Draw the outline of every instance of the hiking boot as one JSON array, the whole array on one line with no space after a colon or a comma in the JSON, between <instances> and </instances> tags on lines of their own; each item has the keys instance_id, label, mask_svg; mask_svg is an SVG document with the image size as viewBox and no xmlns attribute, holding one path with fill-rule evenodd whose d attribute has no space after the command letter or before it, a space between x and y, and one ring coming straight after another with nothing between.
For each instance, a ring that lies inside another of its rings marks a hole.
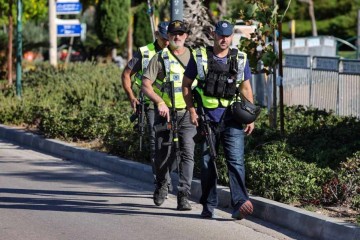
<instances>
[{"instance_id":1,"label":"hiking boot","mask_svg":"<svg viewBox=\"0 0 360 240\"><path fill-rule=\"evenodd\" d=\"M166 198L168 193L168 187L166 182L162 183L158 183L156 184L156 188L153 195L153 200L155 204L155 205L160 206L162 205Z\"/></svg>"},{"instance_id":2,"label":"hiking boot","mask_svg":"<svg viewBox=\"0 0 360 240\"><path fill-rule=\"evenodd\" d=\"M248 215L252 214L253 210L253 206L251 202L248 199L246 202L241 205L239 209L235 210L232 214L232 218L239 220L243 219L244 218Z\"/></svg>"},{"instance_id":3,"label":"hiking boot","mask_svg":"<svg viewBox=\"0 0 360 240\"><path fill-rule=\"evenodd\" d=\"M214 218L214 213L209 210L208 209L204 207L201 213L201 217L206 219L210 219Z\"/></svg>"},{"instance_id":4,"label":"hiking boot","mask_svg":"<svg viewBox=\"0 0 360 240\"><path fill-rule=\"evenodd\" d=\"M177 210L182 211L187 211L192 210L192 208L188 200L188 194L184 192L178 192L177 199Z\"/></svg>"},{"instance_id":5,"label":"hiking boot","mask_svg":"<svg viewBox=\"0 0 360 240\"><path fill-rule=\"evenodd\" d=\"M173 190L172 184L170 179L167 184L168 184L168 193L172 192ZM169 198L167 193L166 198L167 200Z\"/></svg>"}]
</instances>

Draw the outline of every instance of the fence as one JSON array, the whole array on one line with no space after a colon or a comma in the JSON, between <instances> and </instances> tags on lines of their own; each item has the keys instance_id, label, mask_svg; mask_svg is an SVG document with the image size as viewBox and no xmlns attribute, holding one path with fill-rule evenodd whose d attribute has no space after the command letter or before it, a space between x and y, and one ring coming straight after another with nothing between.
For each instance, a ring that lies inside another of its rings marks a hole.
<instances>
[{"instance_id":1,"label":"fence","mask_svg":"<svg viewBox=\"0 0 360 240\"><path fill-rule=\"evenodd\" d=\"M284 59L283 76L283 88L284 104L289 106L294 105L304 105L335 112L337 115L348 116L352 115L360 118L360 60L345 60L335 57L331 57L300 55L293 55L287 54ZM255 75L252 80L254 88L256 100L262 105L271 107L272 103L272 85L273 83L271 74L269 78Z\"/></svg>"},{"instance_id":2,"label":"fence","mask_svg":"<svg viewBox=\"0 0 360 240\"><path fill-rule=\"evenodd\" d=\"M283 39L282 44L282 49L286 55L291 54L313 55L314 56L325 56L332 57L336 56L337 50L337 43L336 38L329 36L319 36L317 37L298 38L292 39Z\"/></svg>"}]
</instances>

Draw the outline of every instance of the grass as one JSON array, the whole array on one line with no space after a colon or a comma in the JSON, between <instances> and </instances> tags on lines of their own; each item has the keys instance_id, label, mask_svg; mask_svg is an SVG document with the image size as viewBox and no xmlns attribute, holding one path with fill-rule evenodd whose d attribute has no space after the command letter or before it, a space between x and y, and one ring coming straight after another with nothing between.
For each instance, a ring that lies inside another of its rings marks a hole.
<instances>
[{"instance_id":1,"label":"grass","mask_svg":"<svg viewBox=\"0 0 360 240\"><path fill-rule=\"evenodd\" d=\"M340 58L351 59L356 59L356 53L357 55L356 51L339 51L338 54L338 56L342 57Z\"/></svg>"}]
</instances>

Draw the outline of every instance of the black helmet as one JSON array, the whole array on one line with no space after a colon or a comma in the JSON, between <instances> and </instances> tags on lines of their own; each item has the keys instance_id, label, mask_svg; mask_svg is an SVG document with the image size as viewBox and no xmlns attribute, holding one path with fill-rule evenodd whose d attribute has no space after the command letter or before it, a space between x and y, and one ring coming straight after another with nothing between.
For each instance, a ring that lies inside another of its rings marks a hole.
<instances>
[{"instance_id":1,"label":"black helmet","mask_svg":"<svg viewBox=\"0 0 360 240\"><path fill-rule=\"evenodd\" d=\"M260 113L261 109L260 107L255 105L246 99L242 98L242 101L238 102L238 101L233 103L231 107L234 119L240 124L249 124L255 121L258 116Z\"/></svg>"}]
</instances>

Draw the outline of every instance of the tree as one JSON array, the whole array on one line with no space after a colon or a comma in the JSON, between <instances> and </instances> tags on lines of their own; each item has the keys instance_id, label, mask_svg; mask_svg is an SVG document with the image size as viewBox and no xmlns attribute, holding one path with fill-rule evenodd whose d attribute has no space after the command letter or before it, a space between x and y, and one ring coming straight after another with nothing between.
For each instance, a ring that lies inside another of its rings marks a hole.
<instances>
[{"instance_id":1,"label":"tree","mask_svg":"<svg viewBox=\"0 0 360 240\"><path fill-rule=\"evenodd\" d=\"M194 46L201 46L212 45L212 41L211 32L213 28L210 18L208 14L207 8L202 5L200 1L184 0L184 20L188 26L190 33L186 43L191 47Z\"/></svg>"},{"instance_id":2,"label":"tree","mask_svg":"<svg viewBox=\"0 0 360 240\"><path fill-rule=\"evenodd\" d=\"M151 29L151 25L150 23L149 16L147 13L147 8L148 8L146 3L142 3L135 8L135 7L133 7L134 17L134 36L136 36L134 39L134 43L135 47L139 47L143 46L152 41L153 41Z\"/></svg>"},{"instance_id":3,"label":"tree","mask_svg":"<svg viewBox=\"0 0 360 240\"><path fill-rule=\"evenodd\" d=\"M315 17L314 8L314 4L313 0L299 0L297 1L309 4L309 15L311 19L312 32L312 36L318 36L316 21Z\"/></svg>"},{"instance_id":4,"label":"tree","mask_svg":"<svg viewBox=\"0 0 360 240\"><path fill-rule=\"evenodd\" d=\"M316 14L316 27L319 35L332 35L339 38L346 39L350 38L356 35L357 23L357 14L360 4L360 0L344 0L340 1L336 0L316 1L314 1L314 11ZM312 35L313 31L311 19L308 7L308 5L298 1L291 1L290 7L287 13L284 17L284 22L292 20L296 20L296 35L299 37L304 37ZM288 25L284 23L283 28L284 37L291 37L290 29ZM286 0L285 6L290 0Z\"/></svg>"},{"instance_id":5,"label":"tree","mask_svg":"<svg viewBox=\"0 0 360 240\"><path fill-rule=\"evenodd\" d=\"M12 70L12 66L13 44L13 16L12 12L13 0L9 0L8 18L9 24L8 45L7 52L8 50L7 59L7 74L8 84L9 86L13 84Z\"/></svg>"},{"instance_id":6,"label":"tree","mask_svg":"<svg viewBox=\"0 0 360 240\"><path fill-rule=\"evenodd\" d=\"M8 84L12 86L12 65L13 59L12 61L13 53L13 35L14 15L16 15L16 4L14 4L14 0L0 0L0 25L8 25L8 37L7 60L7 70ZM47 12L47 0L23 0L23 17L22 21L25 22L31 19L34 21L39 21L43 20L46 16Z\"/></svg>"},{"instance_id":7,"label":"tree","mask_svg":"<svg viewBox=\"0 0 360 240\"><path fill-rule=\"evenodd\" d=\"M99 0L80 0L81 4L82 2L83 7L83 11L86 11L89 7L94 6L96 6L98 4Z\"/></svg>"},{"instance_id":8,"label":"tree","mask_svg":"<svg viewBox=\"0 0 360 240\"><path fill-rule=\"evenodd\" d=\"M124 44L126 39L130 17L130 0L99 0L97 7L96 16L96 26L98 35L102 42L107 55L109 55L109 49L112 51L113 55L116 50L116 47L118 47L122 44Z\"/></svg>"}]
</instances>

